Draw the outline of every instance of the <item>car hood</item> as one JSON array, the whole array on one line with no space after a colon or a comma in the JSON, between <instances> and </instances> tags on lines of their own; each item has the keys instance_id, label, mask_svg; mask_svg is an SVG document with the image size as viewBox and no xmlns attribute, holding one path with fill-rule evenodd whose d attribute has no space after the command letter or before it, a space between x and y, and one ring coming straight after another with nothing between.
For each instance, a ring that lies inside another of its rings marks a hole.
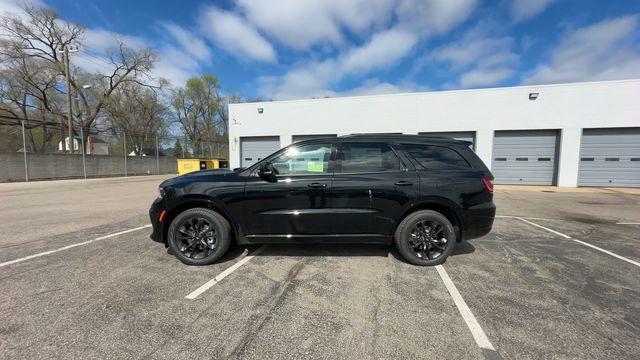
<instances>
[{"instance_id":1,"label":"car hood","mask_svg":"<svg viewBox=\"0 0 640 360\"><path fill-rule=\"evenodd\" d=\"M209 183L233 181L238 178L238 172L235 172L229 169L210 169L208 170L203 170L192 172L163 181L160 185L161 188L172 187L180 187L189 184L200 182L207 182Z\"/></svg>"}]
</instances>

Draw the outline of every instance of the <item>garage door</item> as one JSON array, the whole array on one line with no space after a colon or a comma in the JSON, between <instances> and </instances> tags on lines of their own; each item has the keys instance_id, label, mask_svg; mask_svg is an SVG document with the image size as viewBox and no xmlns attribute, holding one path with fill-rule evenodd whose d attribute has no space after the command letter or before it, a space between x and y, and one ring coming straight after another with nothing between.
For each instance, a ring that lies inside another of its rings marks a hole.
<instances>
[{"instance_id":1,"label":"garage door","mask_svg":"<svg viewBox=\"0 0 640 360\"><path fill-rule=\"evenodd\" d=\"M537 130L535 131L497 131L494 136L492 166L492 172L495 177L495 184L519 184L550 185L554 184L556 158L557 130Z\"/></svg>"},{"instance_id":2,"label":"garage door","mask_svg":"<svg viewBox=\"0 0 640 360\"><path fill-rule=\"evenodd\" d=\"M295 135L291 138L293 143L306 140L325 138L337 137L337 135L335 134L329 134L325 135Z\"/></svg>"},{"instance_id":3,"label":"garage door","mask_svg":"<svg viewBox=\"0 0 640 360\"><path fill-rule=\"evenodd\" d=\"M606 186L629 187L640 187L640 128L629 128L625 129L584 129L581 143L579 179L577 183L581 186Z\"/></svg>"},{"instance_id":4,"label":"garage door","mask_svg":"<svg viewBox=\"0 0 640 360\"><path fill-rule=\"evenodd\" d=\"M471 131L467 132L465 131L463 132L420 132L419 135L437 136L448 137L455 138L453 139L468 141L472 143L471 147L474 148L475 140L475 132Z\"/></svg>"},{"instance_id":5,"label":"garage door","mask_svg":"<svg viewBox=\"0 0 640 360\"><path fill-rule=\"evenodd\" d=\"M246 167L250 166L276 151L280 149L280 144L279 137L275 136L276 137L247 137L241 138L241 166Z\"/></svg>"}]
</instances>

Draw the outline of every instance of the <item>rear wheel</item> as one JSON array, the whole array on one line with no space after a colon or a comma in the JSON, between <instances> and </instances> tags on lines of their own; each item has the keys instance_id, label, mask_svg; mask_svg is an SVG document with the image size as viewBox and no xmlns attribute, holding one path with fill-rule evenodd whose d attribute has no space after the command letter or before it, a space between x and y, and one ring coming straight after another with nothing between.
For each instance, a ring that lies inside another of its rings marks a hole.
<instances>
[{"instance_id":1,"label":"rear wheel","mask_svg":"<svg viewBox=\"0 0 640 360\"><path fill-rule=\"evenodd\" d=\"M426 266L437 265L443 263L453 250L455 246L456 238L454 229L450 221L444 216L437 212L429 210L420 210L409 215L401 222L396 231L395 236L395 243L398 250L405 260L415 265Z\"/></svg>"},{"instance_id":2,"label":"rear wheel","mask_svg":"<svg viewBox=\"0 0 640 360\"><path fill-rule=\"evenodd\" d=\"M229 247L231 240L231 236L230 225L226 219L214 211L206 208L193 208L184 211L173 219L168 230L168 245L173 254L182 262L189 265L207 265L213 263L225 254Z\"/></svg>"}]
</instances>

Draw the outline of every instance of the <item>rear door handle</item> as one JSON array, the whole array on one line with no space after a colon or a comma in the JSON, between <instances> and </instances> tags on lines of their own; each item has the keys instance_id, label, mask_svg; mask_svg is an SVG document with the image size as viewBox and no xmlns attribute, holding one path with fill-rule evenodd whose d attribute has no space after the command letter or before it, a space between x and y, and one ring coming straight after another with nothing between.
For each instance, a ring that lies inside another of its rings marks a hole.
<instances>
[{"instance_id":1,"label":"rear door handle","mask_svg":"<svg viewBox=\"0 0 640 360\"><path fill-rule=\"evenodd\" d=\"M327 184L325 183L319 183L315 182L307 185L309 186L307 187L312 188L326 188Z\"/></svg>"},{"instance_id":2,"label":"rear door handle","mask_svg":"<svg viewBox=\"0 0 640 360\"><path fill-rule=\"evenodd\" d=\"M394 183L396 184L394 185L399 186L409 186L413 185L413 183L408 181L399 181Z\"/></svg>"}]
</instances>

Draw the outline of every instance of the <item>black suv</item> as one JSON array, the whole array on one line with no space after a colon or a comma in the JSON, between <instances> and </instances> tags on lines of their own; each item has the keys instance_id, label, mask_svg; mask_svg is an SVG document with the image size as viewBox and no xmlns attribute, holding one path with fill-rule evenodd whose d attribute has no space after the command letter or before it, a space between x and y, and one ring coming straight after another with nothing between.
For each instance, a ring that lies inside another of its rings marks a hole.
<instances>
[{"instance_id":1,"label":"black suv","mask_svg":"<svg viewBox=\"0 0 640 360\"><path fill-rule=\"evenodd\" d=\"M167 180L160 185L160 195L149 210L153 228L152 239L168 246L178 259L189 265L211 264L224 254L232 241L243 244L288 243L359 243L394 244L408 262L418 265L435 265L443 262L458 242L487 234L491 229L495 214L492 174L469 147L470 143L446 138L405 135L351 135L335 138L317 139L298 142L280 150L248 168L222 172L213 170L195 172Z\"/></svg>"}]
</instances>

